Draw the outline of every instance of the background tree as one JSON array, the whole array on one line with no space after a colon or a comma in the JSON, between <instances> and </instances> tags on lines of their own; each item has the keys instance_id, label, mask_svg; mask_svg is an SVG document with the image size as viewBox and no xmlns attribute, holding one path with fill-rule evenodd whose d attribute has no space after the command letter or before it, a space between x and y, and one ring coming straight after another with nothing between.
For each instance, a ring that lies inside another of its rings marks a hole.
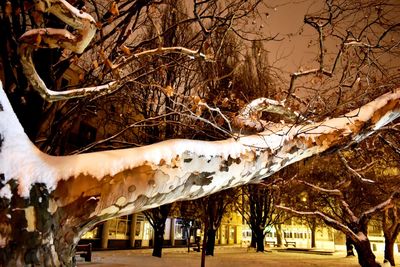
<instances>
[{"instance_id":1,"label":"background tree","mask_svg":"<svg viewBox=\"0 0 400 267\"><path fill-rule=\"evenodd\" d=\"M354 151L345 151L339 155L340 160L349 174L356 180L374 184L373 188L368 189L369 199L375 199L383 202L387 197L399 190L398 175L400 171L398 149L398 126L397 124L385 130L375 137L363 142ZM397 204L394 204L383 212L377 215L378 219L382 221L382 228L385 239L385 257L394 267L393 247L398 234L397 229L397 218L396 214ZM355 208L359 203L354 204Z\"/></svg>"},{"instance_id":2,"label":"background tree","mask_svg":"<svg viewBox=\"0 0 400 267\"><path fill-rule=\"evenodd\" d=\"M305 207L306 209L313 210L315 206L319 206L316 203L320 201L318 194L317 194L308 188L298 185L291 185L287 191L291 191L282 202L289 206L294 208L299 207ZM310 238L310 244L311 248L316 248L316 236L317 228L321 223L319 219L315 217L302 216L296 218L298 219L307 225L310 230L311 235Z\"/></svg>"},{"instance_id":3,"label":"background tree","mask_svg":"<svg viewBox=\"0 0 400 267\"><path fill-rule=\"evenodd\" d=\"M238 189L228 189L199 199L181 202L177 205L178 209L176 214L193 225L197 221L201 224L203 232L201 261L201 265L205 267L205 256L208 255L214 256L214 252L216 237L216 233L221 224L223 218L227 213L228 211L232 211L235 202L238 196ZM190 231L188 234L188 248L190 244Z\"/></svg>"},{"instance_id":4,"label":"background tree","mask_svg":"<svg viewBox=\"0 0 400 267\"><path fill-rule=\"evenodd\" d=\"M355 177L361 180L373 182L375 188L368 193L384 202L386 197L400 189L398 178L400 172L398 146L398 124L394 126L382 132L378 135L362 143L358 150L352 153L348 152L341 156L340 158L347 170ZM397 205L394 205L377 216L382 223L382 228L385 239L385 259L389 261L393 267L395 265L393 251L394 244L398 235L398 230Z\"/></svg>"},{"instance_id":5,"label":"background tree","mask_svg":"<svg viewBox=\"0 0 400 267\"><path fill-rule=\"evenodd\" d=\"M303 27L298 31L299 36L305 33L310 34L314 33L315 38L309 41L310 52L314 52L315 56L307 62L303 62L298 71L292 73L287 94L297 105L306 107L310 116L316 111L323 111L322 114L333 114L362 100L365 95L380 94L379 90L399 83L399 76L395 69L399 67L397 59L399 46L396 42L396 37L400 29L398 22L392 18L399 9L398 3L384 3L380 1L363 2L355 1L330 1L324 1L323 8L312 13L305 15ZM304 102L295 96L303 94L311 96ZM318 91L318 96L314 93Z\"/></svg>"},{"instance_id":6,"label":"background tree","mask_svg":"<svg viewBox=\"0 0 400 267\"><path fill-rule=\"evenodd\" d=\"M280 212L276 210L275 206L280 202L280 193L276 186L274 187L270 185L262 184L252 184L241 187L241 190L244 197L242 199L243 203L239 203L238 208L239 211L250 227L255 238L256 244L257 252L264 252L264 239L267 232L267 228L272 226L280 222L281 218Z\"/></svg>"},{"instance_id":7,"label":"background tree","mask_svg":"<svg viewBox=\"0 0 400 267\"><path fill-rule=\"evenodd\" d=\"M203 226L204 234L202 244L201 266L204 267L205 265L205 256L208 255L214 256L214 251L216 236L216 230L220 227L223 217L227 212L229 206L233 204L236 199L237 195L237 190L233 189L229 190L225 190L218 193L207 196L199 200L198 204L201 204L200 210L201 212L201 221L203 222L204 228Z\"/></svg>"},{"instance_id":8,"label":"background tree","mask_svg":"<svg viewBox=\"0 0 400 267\"><path fill-rule=\"evenodd\" d=\"M181 218L182 220L183 229L185 232L184 236L186 237L186 244L188 248L188 253L190 252L191 242L192 235L195 242L199 241L198 246L199 249L200 245L200 240L196 240L197 234L197 230L201 230L202 227L200 207L200 199L190 200L178 202L174 204L173 214L177 217Z\"/></svg>"},{"instance_id":9,"label":"background tree","mask_svg":"<svg viewBox=\"0 0 400 267\"><path fill-rule=\"evenodd\" d=\"M154 231L153 244L153 251L152 255L156 257L161 257L162 255L162 251L164 239L165 224L170 212L172 204L167 204L143 212L146 217L150 223Z\"/></svg>"},{"instance_id":10,"label":"background tree","mask_svg":"<svg viewBox=\"0 0 400 267\"><path fill-rule=\"evenodd\" d=\"M226 190L220 192L209 196L202 199L203 207L202 211L203 215L202 217L204 224L207 229L205 229L206 238L205 255L214 255L214 251L216 236L216 232L221 225L222 220L224 216L233 211L233 206L238 196L238 190L234 188Z\"/></svg>"},{"instance_id":11,"label":"background tree","mask_svg":"<svg viewBox=\"0 0 400 267\"><path fill-rule=\"evenodd\" d=\"M397 205L389 209L386 209L381 216L382 216L382 227L384 235L385 241L385 245L384 258L390 262L391 266L395 266L394 253L394 245L399 234L400 230L400 218L399 220L398 215L399 209Z\"/></svg>"},{"instance_id":12,"label":"background tree","mask_svg":"<svg viewBox=\"0 0 400 267\"><path fill-rule=\"evenodd\" d=\"M377 215L380 212L386 212L396 205L398 198L397 193L398 187L392 187L391 191L383 193L379 188L384 188L389 176L384 177L375 175L369 172L372 164L363 164L365 174L362 175L350 166L348 160L344 155L354 153L359 162L367 158L360 157L359 153L350 152L339 154L339 158L332 157L320 158L318 164L313 164L313 160L307 162L308 170L304 167L296 178L305 186L316 193L313 198L317 200L312 207L304 205L301 212L299 207L295 208L284 208L300 215L315 216L323 220L327 225L343 232L355 247L357 251L360 265L365 266L380 266L375 261L375 257L372 252L368 239L368 225L373 215ZM329 166L321 167L323 162L329 160ZM364 147L365 142L359 147ZM367 156L368 160L372 159Z\"/></svg>"}]
</instances>

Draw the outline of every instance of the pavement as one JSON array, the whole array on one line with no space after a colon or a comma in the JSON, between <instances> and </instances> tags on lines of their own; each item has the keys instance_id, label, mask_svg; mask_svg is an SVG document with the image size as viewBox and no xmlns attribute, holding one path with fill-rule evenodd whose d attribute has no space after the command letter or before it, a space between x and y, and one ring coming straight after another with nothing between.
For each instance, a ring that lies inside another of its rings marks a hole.
<instances>
[{"instance_id":1,"label":"pavement","mask_svg":"<svg viewBox=\"0 0 400 267\"><path fill-rule=\"evenodd\" d=\"M240 267L244 266L259 267L271 266L284 267L317 267L321 266L338 267L354 267L359 266L357 262L357 257L345 257L345 252L335 252L330 255L324 255L290 251L277 250L273 249L267 252L259 253L246 248L234 247L221 247L217 246L215 250L214 256L206 256L206 267ZM186 248L164 248L162 258L151 257L152 249L120 250L94 251L92 257L92 262L87 262L77 259L79 267L149 267L200 267L201 253L192 251L188 253ZM377 260L380 262L384 261L382 253L377 253ZM395 259L400 263L400 255Z\"/></svg>"}]
</instances>

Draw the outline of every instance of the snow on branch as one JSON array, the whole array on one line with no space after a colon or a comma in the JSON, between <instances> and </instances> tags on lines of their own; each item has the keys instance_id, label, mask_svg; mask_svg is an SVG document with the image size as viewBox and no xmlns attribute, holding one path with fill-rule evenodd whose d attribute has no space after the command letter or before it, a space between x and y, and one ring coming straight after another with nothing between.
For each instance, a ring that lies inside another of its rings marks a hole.
<instances>
[{"instance_id":1,"label":"snow on branch","mask_svg":"<svg viewBox=\"0 0 400 267\"><path fill-rule=\"evenodd\" d=\"M339 152L338 155L340 160L346 168L354 177L358 178L361 182L365 183L369 183L372 184L376 182L370 179L367 179L365 178L354 169L350 166L348 162L343 155L343 153Z\"/></svg>"},{"instance_id":2,"label":"snow on branch","mask_svg":"<svg viewBox=\"0 0 400 267\"><path fill-rule=\"evenodd\" d=\"M0 114L0 133L1 137L0 164L0 174L4 174L2 195L9 196L6 185L17 185L19 195L28 199L32 187L36 184L42 184L48 191L54 202L53 210L74 203L91 199L96 200L96 207L89 217L104 219L139 211L181 200L199 198L221 190L252 182L258 182L292 163L324 151L333 146L344 146L353 141L367 136L372 132L389 123L400 115L400 89L386 94L344 116L317 123L291 124L271 123L266 131L255 134L213 142L195 140L175 139L137 148L114 150L58 157L48 155L40 151L30 142L12 109L2 88L0 94L0 104L3 110Z\"/></svg>"},{"instance_id":3,"label":"snow on branch","mask_svg":"<svg viewBox=\"0 0 400 267\"><path fill-rule=\"evenodd\" d=\"M234 126L239 129L249 129L258 132L264 131L268 125L267 121L261 119L260 117L263 112L278 114L282 116L282 121L296 122L300 120L300 119L305 120L301 115L294 111L291 111L289 107L285 107L284 101L279 101L273 100L266 98L259 98L254 100L245 106L234 119Z\"/></svg>"},{"instance_id":4,"label":"snow on branch","mask_svg":"<svg viewBox=\"0 0 400 267\"><path fill-rule=\"evenodd\" d=\"M92 16L85 12L74 7L65 0L50 0L52 1L39 0L35 5L37 12L43 13L47 12L56 16L68 25L74 28L74 34L65 29L44 28L38 29L33 29L26 32L19 39L20 43L19 50L20 58L24 73L34 89L38 91L43 98L49 101L54 101L71 98L82 97L94 92L109 91L117 84L113 82L105 85L59 92L48 89L44 82L38 74L32 60L32 55L35 49L40 48L65 48L77 53L82 53L93 38L96 32L96 26L95 21Z\"/></svg>"},{"instance_id":5,"label":"snow on branch","mask_svg":"<svg viewBox=\"0 0 400 267\"><path fill-rule=\"evenodd\" d=\"M305 181L300 180L298 181L318 192L328 194L326 195L332 196L338 198L339 202L343 209L349 216L353 222L356 222L358 219L355 215L350 208L348 204L345 200L342 192L338 189L329 189L323 188L319 186L309 183Z\"/></svg>"},{"instance_id":6,"label":"snow on branch","mask_svg":"<svg viewBox=\"0 0 400 267\"><path fill-rule=\"evenodd\" d=\"M353 232L349 227L339 221L332 218L328 215L319 211L299 211L285 206L279 205L276 206L276 207L287 212L295 214L301 216L312 216L321 218L327 225L332 227L337 230L341 231L347 235L351 236L356 239L357 239L361 238Z\"/></svg>"},{"instance_id":7,"label":"snow on branch","mask_svg":"<svg viewBox=\"0 0 400 267\"><path fill-rule=\"evenodd\" d=\"M145 50L138 53L133 54L127 58L124 59L121 63L115 64L112 67L113 70L120 68L128 64L133 60L143 57L148 56L160 55L165 54L169 54L171 53L187 55L189 58L193 59L198 58L206 60L210 60L209 56L206 55L196 50L189 49L184 47L176 46L178 47L161 47L153 49Z\"/></svg>"},{"instance_id":8,"label":"snow on branch","mask_svg":"<svg viewBox=\"0 0 400 267\"><path fill-rule=\"evenodd\" d=\"M310 187L318 192L324 193L331 196L335 196L342 197L343 195L341 191L337 189L329 189L323 188L305 181L301 180L297 180L301 183Z\"/></svg>"},{"instance_id":9,"label":"snow on branch","mask_svg":"<svg viewBox=\"0 0 400 267\"><path fill-rule=\"evenodd\" d=\"M74 34L65 29L43 28L29 30L20 37L20 44L19 48L20 58L24 73L34 89L38 91L43 98L48 101L56 101L74 98L84 97L90 94L98 93L105 94L112 92L120 84L114 81L100 86L82 88L63 91L55 91L48 88L37 72L32 59L33 52L38 48L61 48L70 50L76 53L82 53L96 34L96 23L92 16L82 10L79 10L64 0L50 0L52 1L39 0L36 6L39 12L46 12L51 13L59 18L67 24L75 29ZM112 71L120 68L133 60L141 57L171 53L178 53L187 55L192 58L201 58L207 60L211 59L206 55L198 51L182 47L161 47L144 51L134 54L127 58L124 58L122 62L111 66ZM129 48L126 52L130 53Z\"/></svg>"},{"instance_id":10,"label":"snow on branch","mask_svg":"<svg viewBox=\"0 0 400 267\"><path fill-rule=\"evenodd\" d=\"M400 199L400 192L394 192L387 200L362 213L359 219L360 223L361 222L365 221L366 222L375 214L379 212L385 211L386 209L391 208L396 204L394 203Z\"/></svg>"}]
</instances>

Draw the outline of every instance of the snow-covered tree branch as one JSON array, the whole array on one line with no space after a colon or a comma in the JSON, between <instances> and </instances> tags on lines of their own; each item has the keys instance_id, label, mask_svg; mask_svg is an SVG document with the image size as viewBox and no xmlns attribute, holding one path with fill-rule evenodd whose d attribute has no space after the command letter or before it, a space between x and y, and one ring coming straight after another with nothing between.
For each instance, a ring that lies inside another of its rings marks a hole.
<instances>
[{"instance_id":1,"label":"snow-covered tree branch","mask_svg":"<svg viewBox=\"0 0 400 267\"><path fill-rule=\"evenodd\" d=\"M37 199L32 196L41 193L44 203L35 205L29 202L20 207L24 214L23 219L5 206L1 211L6 215L2 220L2 229L6 229L18 220L26 221L26 234L31 234L37 231L51 235L48 240L49 244L54 244L54 233L49 229L39 229L42 218L50 216L60 221L64 215L68 219L63 223L57 221L58 227L70 227L76 230L75 234L65 242L76 243L80 235L95 223L104 219L147 209L175 201L202 197L227 188L261 180L294 162L324 151L334 146L343 146L353 141L357 141L390 122L399 116L400 89L382 96L360 108L341 117L304 125L283 125L279 123L274 124L266 131L253 135L213 142L189 140L170 140L155 144L131 149L107 151L70 156L56 157L41 153L27 138L3 90L1 90L0 132L1 136L0 172L2 176L0 196L6 204L13 199ZM15 236L5 232L1 233L2 247L7 248ZM80 206L85 207L85 217L81 208L70 208ZM16 261L23 260L17 256Z\"/></svg>"},{"instance_id":2,"label":"snow-covered tree branch","mask_svg":"<svg viewBox=\"0 0 400 267\"><path fill-rule=\"evenodd\" d=\"M301 182L322 194L326 194L334 198L337 205L334 205L336 210L338 211L321 208L313 208L302 211L294 208L282 205L278 205L277 208L299 216L305 216L318 217L323 220L325 224L344 233L347 237L351 239L358 253L359 261L360 265L364 267L371 266L381 266L375 262L375 256L372 252L368 236L368 224L372 216L382 212L387 214L388 210L394 208L399 199L399 193L395 192L388 198L382 202L362 212L357 217L350 206L347 202L343 193L338 189L326 189L303 181ZM386 228L388 234L393 229ZM384 221L384 225L389 224L388 221Z\"/></svg>"}]
</instances>

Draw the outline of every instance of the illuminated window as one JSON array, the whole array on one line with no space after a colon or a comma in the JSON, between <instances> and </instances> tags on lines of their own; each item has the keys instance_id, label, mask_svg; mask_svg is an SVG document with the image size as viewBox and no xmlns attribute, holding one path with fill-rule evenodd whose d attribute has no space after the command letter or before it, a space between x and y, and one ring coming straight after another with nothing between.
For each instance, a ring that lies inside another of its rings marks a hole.
<instances>
[{"instance_id":1,"label":"illuminated window","mask_svg":"<svg viewBox=\"0 0 400 267\"><path fill-rule=\"evenodd\" d=\"M230 232L230 240L234 240L235 238L235 227L231 226L229 230Z\"/></svg>"},{"instance_id":2,"label":"illuminated window","mask_svg":"<svg viewBox=\"0 0 400 267\"><path fill-rule=\"evenodd\" d=\"M113 219L111 219L109 223L109 238L112 239L129 239L129 230L130 220L128 216L123 216Z\"/></svg>"},{"instance_id":3,"label":"illuminated window","mask_svg":"<svg viewBox=\"0 0 400 267\"><path fill-rule=\"evenodd\" d=\"M185 232L185 228L182 220L180 219L176 219L175 224L175 239L177 240L181 240L185 239L186 236L184 232Z\"/></svg>"}]
</instances>

